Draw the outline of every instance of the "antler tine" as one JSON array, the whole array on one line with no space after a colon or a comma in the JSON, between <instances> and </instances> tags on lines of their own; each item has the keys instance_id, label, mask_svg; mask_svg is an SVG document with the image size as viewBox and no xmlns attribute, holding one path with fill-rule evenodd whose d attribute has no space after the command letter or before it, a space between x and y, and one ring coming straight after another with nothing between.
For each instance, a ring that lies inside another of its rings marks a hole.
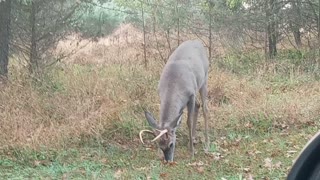
<instances>
[{"instance_id":1,"label":"antler tine","mask_svg":"<svg viewBox=\"0 0 320 180\"><path fill-rule=\"evenodd\" d=\"M163 135L169 131L166 129L162 130L157 130L160 131L160 134L151 141L152 142L156 141L158 139Z\"/></svg>"},{"instance_id":2,"label":"antler tine","mask_svg":"<svg viewBox=\"0 0 320 180\"><path fill-rule=\"evenodd\" d=\"M154 134L153 131L149 130L141 130L139 134L140 140L142 143L142 144L146 144L143 142L142 134L145 132L149 132L148 133Z\"/></svg>"}]
</instances>

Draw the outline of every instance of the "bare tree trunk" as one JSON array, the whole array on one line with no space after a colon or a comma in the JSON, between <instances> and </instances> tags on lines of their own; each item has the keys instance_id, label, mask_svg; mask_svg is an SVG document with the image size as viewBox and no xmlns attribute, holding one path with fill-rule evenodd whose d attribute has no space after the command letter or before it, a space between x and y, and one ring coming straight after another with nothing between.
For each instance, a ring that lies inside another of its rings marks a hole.
<instances>
[{"instance_id":1,"label":"bare tree trunk","mask_svg":"<svg viewBox=\"0 0 320 180\"><path fill-rule=\"evenodd\" d=\"M269 54L269 58L272 59L276 56L277 52L277 46L276 48L277 43L277 39L276 22L275 17L274 17L276 13L275 12L275 0L269 0L269 4L268 6L266 16L267 14L267 25L268 41L269 45L268 43L269 50L268 52Z\"/></svg>"},{"instance_id":2,"label":"bare tree trunk","mask_svg":"<svg viewBox=\"0 0 320 180\"><path fill-rule=\"evenodd\" d=\"M178 42L178 47L180 44L180 19L178 5L179 1L176 1L175 14L176 12L177 22L177 35L178 37L177 36Z\"/></svg>"},{"instance_id":3,"label":"bare tree trunk","mask_svg":"<svg viewBox=\"0 0 320 180\"><path fill-rule=\"evenodd\" d=\"M301 49L302 45L300 29L302 21L301 19L301 15L300 10L301 2L293 1L292 0L292 4L294 13L296 13L297 18L293 18L295 19L295 22L291 22L290 25L291 23L291 28L293 33L296 45L298 49Z\"/></svg>"},{"instance_id":4,"label":"bare tree trunk","mask_svg":"<svg viewBox=\"0 0 320 180\"><path fill-rule=\"evenodd\" d=\"M145 24L144 13L143 4L141 1L141 6L142 18L143 34L143 41L144 57L145 67L147 70L148 64L147 60L146 47L146 35Z\"/></svg>"},{"instance_id":5,"label":"bare tree trunk","mask_svg":"<svg viewBox=\"0 0 320 180\"><path fill-rule=\"evenodd\" d=\"M0 82L7 79L8 72L9 50L9 46L10 28L10 24L11 4L11 0L6 0L4 1L0 1Z\"/></svg>"},{"instance_id":6,"label":"bare tree trunk","mask_svg":"<svg viewBox=\"0 0 320 180\"><path fill-rule=\"evenodd\" d=\"M152 18L153 22L152 23L153 29L153 33L156 43L156 47L160 57L162 60L162 61L166 63L166 59L163 56L159 45L159 41L156 33L157 25L157 18L158 4L154 5L156 6L153 6Z\"/></svg>"},{"instance_id":7,"label":"bare tree trunk","mask_svg":"<svg viewBox=\"0 0 320 180\"><path fill-rule=\"evenodd\" d=\"M37 29L36 28L36 21L37 5L33 0L31 3L30 24L31 26L31 38L30 53L29 62L30 60L29 69L30 74L35 75L37 74L39 69L38 64L37 46L36 33Z\"/></svg>"},{"instance_id":8,"label":"bare tree trunk","mask_svg":"<svg viewBox=\"0 0 320 180\"><path fill-rule=\"evenodd\" d=\"M172 50L170 40L170 29L168 28L166 32L166 39L169 47L169 51L170 53L168 54L171 54Z\"/></svg>"},{"instance_id":9,"label":"bare tree trunk","mask_svg":"<svg viewBox=\"0 0 320 180\"><path fill-rule=\"evenodd\" d=\"M301 32L300 34L299 28L293 28L293 33L296 45L299 50L301 49L302 45L301 36Z\"/></svg>"},{"instance_id":10,"label":"bare tree trunk","mask_svg":"<svg viewBox=\"0 0 320 180\"><path fill-rule=\"evenodd\" d=\"M266 61L268 61L269 58L268 53L268 32L266 27L265 33L264 46L265 60Z\"/></svg>"},{"instance_id":11,"label":"bare tree trunk","mask_svg":"<svg viewBox=\"0 0 320 180\"><path fill-rule=\"evenodd\" d=\"M269 8L268 1L265 1L264 7L265 9L265 22L266 20L265 25L266 23L265 30L264 46L265 59L266 63L269 59L268 50L268 40L269 32L268 28L269 22L268 23L269 19Z\"/></svg>"},{"instance_id":12,"label":"bare tree trunk","mask_svg":"<svg viewBox=\"0 0 320 180\"><path fill-rule=\"evenodd\" d=\"M99 17L99 28L98 32L96 36L98 37L96 38L101 37L102 37L102 26L104 23L104 19L103 18L104 12L100 12ZM126 40L127 42L127 39Z\"/></svg>"},{"instance_id":13,"label":"bare tree trunk","mask_svg":"<svg viewBox=\"0 0 320 180\"><path fill-rule=\"evenodd\" d=\"M178 16L177 23L177 30L178 32L177 31L178 41L178 47L180 44L180 19Z\"/></svg>"},{"instance_id":14,"label":"bare tree trunk","mask_svg":"<svg viewBox=\"0 0 320 180\"><path fill-rule=\"evenodd\" d=\"M158 6L153 6L152 18L153 22L152 25L153 23L153 34L157 33L156 32L157 19L156 15L157 17L157 12Z\"/></svg>"},{"instance_id":15,"label":"bare tree trunk","mask_svg":"<svg viewBox=\"0 0 320 180\"><path fill-rule=\"evenodd\" d=\"M319 53L318 58L318 63L320 60L320 0L318 0L318 28L317 26L318 30L317 28L318 32L318 49Z\"/></svg>"},{"instance_id":16,"label":"bare tree trunk","mask_svg":"<svg viewBox=\"0 0 320 180\"><path fill-rule=\"evenodd\" d=\"M212 8L213 4L210 0L208 1L209 5L209 60L211 63L212 53Z\"/></svg>"},{"instance_id":17,"label":"bare tree trunk","mask_svg":"<svg viewBox=\"0 0 320 180\"><path fill-rule=\"evenodd\" d=\"M269 57L272 59L276 56L277 52L277 46L276 48L277 43L276 30L275 26L275 22L271 22L269 26Z\"/></svg>"}]
</instances>

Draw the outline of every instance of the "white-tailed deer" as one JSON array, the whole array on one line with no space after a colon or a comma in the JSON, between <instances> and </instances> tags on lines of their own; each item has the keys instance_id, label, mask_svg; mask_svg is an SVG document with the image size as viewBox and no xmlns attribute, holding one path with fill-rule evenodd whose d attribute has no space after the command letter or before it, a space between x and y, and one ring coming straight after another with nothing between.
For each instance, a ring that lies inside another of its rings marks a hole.
<instances>
[{"instance_id":1,"label":"white-tailed deer","mask_svg":"<svg viewBox=\"0 0 320 180\"><path fill-rule=\"evenodd\" d=\"M173 161L176 141L176 136L175 132L181 121L184 108L187 107L188 112L187 117L187 123L189 130L189 142L191 157L194 158L194 140L196 136L196 128L198 112L200 105L196 100L196 96L198 91L200 92L205 123L205 135L206 151L209 145L208 132L208 113L206 100L207 94L207 90L208 72L209 64L206 49L200 41L196 40L184 42L172 53L163 70L158 87L158 92L160 96L160 120L158 124L151 113L146 111L145 114L147 120L149 124L153 129L153 131L145 130L140 131L140 139L143 144L142 134L145 132L152 133L155 137L152 142L159 139L159 145L164 154L165 161Z\"/></svg>"}]
</instances>

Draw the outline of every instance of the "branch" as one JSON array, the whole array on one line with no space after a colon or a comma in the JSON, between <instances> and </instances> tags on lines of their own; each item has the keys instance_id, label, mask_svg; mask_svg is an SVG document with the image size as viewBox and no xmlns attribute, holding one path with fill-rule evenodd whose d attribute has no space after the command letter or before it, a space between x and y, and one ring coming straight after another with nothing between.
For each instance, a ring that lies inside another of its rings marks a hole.
<instances>
[{"instance_id":1,"label":"branch","mask_svg":"<svg viewBox=\"0 0 320 180\"><path fill-rule=\"evenodd\" d=\"M66 16L59 20L56 21L60 21L56 24L54 24L54 27L52 31L50 31L50 26L47 30L46 29L47 33L38 38L37 41L40 41L47 38L58 31L59 30L64 27L65 22L73 15L75 11L80 5L78 2Z\"/></svg>"}]
</instances>

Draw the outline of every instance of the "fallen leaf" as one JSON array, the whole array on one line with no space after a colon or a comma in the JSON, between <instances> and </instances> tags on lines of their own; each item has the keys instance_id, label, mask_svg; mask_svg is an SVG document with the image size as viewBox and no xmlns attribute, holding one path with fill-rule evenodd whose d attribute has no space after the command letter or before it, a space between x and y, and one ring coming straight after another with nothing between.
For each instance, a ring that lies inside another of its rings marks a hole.
<instances>
[{"instance_id":1,"label":"fallen leaf","mask_svg":"<svg viewBox=\"0 0 320 180\"><path fill-rule=\"evenodd\" d=\"M218 161L219 160L223 157L220 153L214 153L213 156L214 156L214 160Z\"/></svg>"},{"instance_id":2,"label":"fallen leaf","mask_svg":"<svg viewBox=\"0 0 320 180\"><path fill-rule=\"evenodd\" d=\"M244 172L248 173L249 171L250 173L250 168L246 167L248 168L243 168Z\"/></svg>"},{"instance_id":3,"label":"fallen leaf","mask_svg":"<svg viewBox=\"0 0 320 180\"><path fill-rule=\"evenodd\" d=\"M62 180L67 180L68 178L68 174L64 173L62 176Z\"/></svg>"},{"instance_id":4,"label":"fallen leaf","mask_svg":"<svg viewBox=\"0 0 320 180\"><path fill-rule=\"evenodd\" d=\"M42 162L37 160L36 161L35 160L33 164L35 165L33 166L39 166L41 163Z\"/></svg>"},{"instance_id":5,"label":"fallen leaf","mask_svg":"<svg viewBox=\"0 0 320 180\"><path fill-rule=\"evenodd\" d=\"M48 163L50 163L44 160L35 160L33 163L35 167L43 165L41 166L44 166L48 165Z\"/></svg>"},{"instance_id":6,"label":"fallen leaf","mask_svg":"<svg viewBox=\"0 0 320 180\"><path fill-rule=\"evenodd\" d=\"M177 165L177 162L173 162L175 161L167 163L170 165L168 166L173 166Z\"/></svg>"},{"instance_id":7,"label":"fallen leaf","mask_svg":"<svg viewBox=\"0 0 320 180\"><path fill-rule=\"evenodd\" d=\"M115 172L114 176L116 180L117 179L121 179L120 178L123 173L123 170L119 169Z\"/></svg>"},{"instance_id":8,"label":"fallen leaf","mask_svg":"<svg viewBox=\"0 0 320 180\"><path fill-rule=\"evenodd\" d=\"M169 175L166 173L160 173L160 177L163 178L167 177Z\"/></svg>"},{"instance_id":9,"label":"fallen leaf","mask_svg":"<svg viewBox=\"0 0 320 180\"><path fill-rule=\"evenodd\" d=\"M274 168L280 168L282 164L280 161L278 162L275 164L274 163Z\"/></svg>"},{"instance_id":10,"label":"fallen leaf","mask_svg":"<svg viewBox=\"0 0 320 180\"><path fill-rule=\"evenodd\" d=\"M202 166L205 164L201 161L198 162L190 163L187 164L187 166Z\"/></svg>"},{"instance_id":11,"label":"fallen leaf","mask_svg":"<svg viewBox=\"0 0 320 180\"><path fill-rule=\"evenodd\" d=\"M202 166L197 168L198 173L202 174L203 172L204 174L204 167Z\"/></svg>"},{"instance_id":12,"label":"fallen leaf","mask_svg":"<svg viewBox=\"0 0 320 180\"><path fill-rule=\"evenodd\" d=\"M269 168L267 169L272 169L272 159L270 158L266 158L265 160L264 158L265 165L264 163L264 167Z\"/></svg>"},{"instance_id":13,"label":"fallen leaf","mask_svg":"<svg viewBox=\"0 0 320 180\"><path fill-rule=\"evenodd\" d=\"M294 153L298 152L294 150L291 150L287 151L287 153Z\"/></svg>"},{"instance_id":14,"label":"fallen leaf","mask_svg":"<svg viewBox=\"0 0 320 180\"><path fill-rule=\"evenodd\" d=\"M99 161L104 164L108 162L109 161L105 158L103 158Z\"/></svg>"},{"instance_id":15,"label":"fallen leaf","mask_svg":"<svg viewBox=\"0 0 320 180\"><path fill-rule=\"evenodd\" d=\"M245 126L246 128L250 128L250 130L253 126L254 125L250 122L246 123Z\"/></svg>"},{"instance_id":16,"label":"fallen leaf","mask_svg":"<svg viewBox=\"0 0 320 180\"><path fill-rule=\"evenodd\" d=\"M248 174L246 178L248 180L254 180L253 176L251 175L253 174Z\"/></svg>"},{"instance_id":17,"label":"fallen leaf","mask_svg":"<svg viewBox=\"0 0 320 180\"><path fill-rule=\"evenodd\" d=\"M144 171L148 169L147 167L138 167L140 168L135 168L140 171Z\"/></svg>"}]
</instances>

